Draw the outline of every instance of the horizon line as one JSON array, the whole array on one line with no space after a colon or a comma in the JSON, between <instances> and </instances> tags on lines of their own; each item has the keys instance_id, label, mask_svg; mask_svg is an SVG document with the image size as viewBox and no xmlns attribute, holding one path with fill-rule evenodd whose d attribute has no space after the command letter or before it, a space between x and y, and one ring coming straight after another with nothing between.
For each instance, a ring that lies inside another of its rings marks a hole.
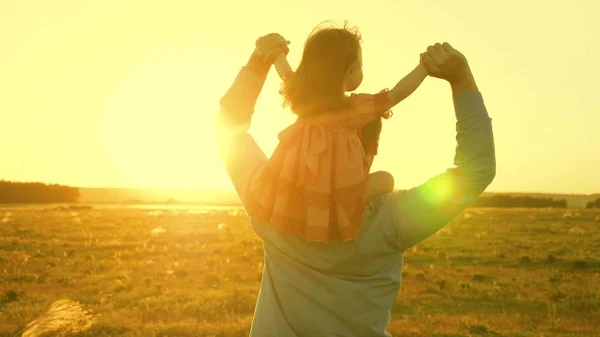
<instances>
[{"instance_id":1,"label":"horizon line","mask_svg":"<svg viewBox=\"0 0 600 337\"><path fill-rule=\"evenodd\" d=\"M223 189L191 187L153 187L149 186L145 187L137 186L91 186L79 185L81 186L52 182L28 181L5 180L0 177L0 181L4 181L14 183L33 183L54 184L71 187L82 189L111 189L115 190L119 189L134 190L163 190L195 192L223 192L235 194L237 193L233 187L227 189ZM590 193L566 192L554 192L532 191L523 191L491 190L486 190L482 193L511 194L548 194L571 195L586 195L591 196L596 195L600 195L600 191ZM408 188L395 188L394 191L405 191L414 187Z\"/></svg>"},{"instance_id":2,"label":"horizon line","mask_svg":"<svg viewBox=\"0 0 600 337\"><path fill-rule=\"evenodd\" d=\"M164 190L179 191L202 192L225 192L235 194L237 193L234 188L226 189L210 189L196 188L174 187L110 187L102 186L104 187L92 186L72 186L75 187L85 189L117 189L140 190ZM600 191L591 193L563 192L552 192L530 191L518 191L496 190L486 190L482 193L510 194L549 194L572 195L600 195ZM405 191L414 187L409 188L395 188L394 191Z\"/></svg>"}]
</instances>

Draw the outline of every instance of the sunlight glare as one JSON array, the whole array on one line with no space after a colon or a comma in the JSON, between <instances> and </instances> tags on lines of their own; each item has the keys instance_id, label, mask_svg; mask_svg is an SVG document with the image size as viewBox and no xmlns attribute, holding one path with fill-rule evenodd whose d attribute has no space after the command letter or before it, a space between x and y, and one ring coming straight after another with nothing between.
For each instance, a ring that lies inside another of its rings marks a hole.
<instances>
[{"instance_id":1,"label":"sunlight glare","mask_svg":"<svg viewBox=\"0 0 600 337\"><path fill-rule=\"evenodd\" d=\"M143 58L105 94L105 102L98 132L104 152L112 166L126 186L141 186L185 188L189 187L212 188L227 188L227 179L220 165L216 162L218 158L214 138L214 127L219 98L229 82L218 74L219 69L231 67L223 56L207 54L200 50L189 50L167 49Z\"/></svg>"}]
</instances>

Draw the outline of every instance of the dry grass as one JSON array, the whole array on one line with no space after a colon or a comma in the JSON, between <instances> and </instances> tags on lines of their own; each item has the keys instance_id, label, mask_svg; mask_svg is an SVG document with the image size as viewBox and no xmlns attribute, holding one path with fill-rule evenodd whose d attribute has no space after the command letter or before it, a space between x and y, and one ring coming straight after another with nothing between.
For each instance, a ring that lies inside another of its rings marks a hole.
<instances>
[{"instance_id":1,"label":"dry grass","mask_svg":"<svg viewBox=\"0 0 600 337\"><path fill-rule=\"evenodd\" d=\"M59 337L68 336L87 331L93 325L95 317L90 312L83 309L79 303L69 300L58 300L51 305L49 310L40 317L29 323L23 332L22 337L31 337L52 336Z\"/></svg>"},{"instance_id":2,"label":"dry grass","mask_svg":"<svg viewBox=\"0 0 600 337\"><path fill-rule=\"evenodd\" d=\"M51 304L66 299L80 303L83 309L71 311L85 328L63 328L61 334L71 336L247 336L258 291L263 254L261 244L251 231L246 216L230 212L165 211L133 209L70 209L22 207L0 209L0 336L20 336L33 326L28 324L37 319L39 323L52 312ZM600 212L544 210L469 210L441 232L407 253L404 283L393 312L390 330L394 336L466 337L471 336L600 336ZM47 335L59 336L56 331Z\"/></svg>"}]
</instances>

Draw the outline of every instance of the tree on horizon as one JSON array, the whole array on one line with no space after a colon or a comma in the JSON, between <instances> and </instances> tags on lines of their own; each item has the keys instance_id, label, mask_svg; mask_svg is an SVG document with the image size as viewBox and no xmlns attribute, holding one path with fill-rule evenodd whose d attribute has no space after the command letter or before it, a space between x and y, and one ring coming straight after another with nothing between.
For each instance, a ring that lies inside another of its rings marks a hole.
<instances>
[{"instance_id":1,"label":"tree on horizon","mask_svg":"<svg viewBox=\"0 0 600 337\"><path fill-rule=\"evenodd\" d=\"M79 201L80 193L79 188L56 184L46 184L38 182L16 182L0 180L0 203L71 203Z\"/></svg>"}]
</instances>

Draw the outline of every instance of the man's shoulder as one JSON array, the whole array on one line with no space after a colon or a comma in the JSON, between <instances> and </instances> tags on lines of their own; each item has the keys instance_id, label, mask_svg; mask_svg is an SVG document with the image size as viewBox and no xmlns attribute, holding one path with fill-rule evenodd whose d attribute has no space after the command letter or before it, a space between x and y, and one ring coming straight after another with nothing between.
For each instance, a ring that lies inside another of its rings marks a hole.
<instances>
[{"instance_id":1,"label":"man's shoulder","mask_svg":"<svg viewBox=\"0 0 600 337\"><path fill-rule=\"evenodd\" d=\"M364 216L363 230L361 234L362 239L381 240L382 238L393 245L395 244L396 236L391 210L394 204L394 199L395 195L393 192L377 196L368 201Z\"/></svg>"},{"instance_id":2,"label":"man's shoulder","mask_svg":"<svg viewBox=\"0 0 600 337\"><path fill-rule=\"evenodd\" d=\"M394 207L394 200L404 191L395 191L393 192L385 193L377 196L368 201L365 214L373 214L371 215L379 214L383 214L389 212L391 207Z\"/></svg>"}]
</instances>

